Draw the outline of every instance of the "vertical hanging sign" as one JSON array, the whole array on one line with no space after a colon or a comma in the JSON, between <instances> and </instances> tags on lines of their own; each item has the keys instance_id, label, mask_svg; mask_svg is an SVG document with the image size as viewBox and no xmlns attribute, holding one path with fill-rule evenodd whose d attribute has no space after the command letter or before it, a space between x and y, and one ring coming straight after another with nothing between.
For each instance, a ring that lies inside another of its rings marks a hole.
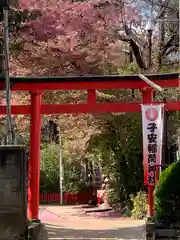
<instances>
[{"instance_id":1,"label":"vertical hanging sign","mask_svg":"<svg viewBox=\"0 0 180 240\"><path fill-rule=\"evenodd\" d=\"M144 184L148 186L154 186L156 182L156 175L157 177L156 170L160 169L161 163L162 153L162 149L163 127L163 115L164 104L152 105L153 104L147 105L142 104L141 107L142 113L143 141L143 154L144 176Z\"/></svg>"}]
</instances>

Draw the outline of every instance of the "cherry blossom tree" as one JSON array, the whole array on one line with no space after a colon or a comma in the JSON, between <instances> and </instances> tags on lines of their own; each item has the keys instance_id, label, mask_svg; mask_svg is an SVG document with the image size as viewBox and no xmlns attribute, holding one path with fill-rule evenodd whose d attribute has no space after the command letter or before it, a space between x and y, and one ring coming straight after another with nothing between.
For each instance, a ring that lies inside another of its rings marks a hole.
<instances>
[{"instance_id":1,"label":"cherry blossom tree","mask_svg":"<svg viewBox=\"0 0 180 240\"><path fill-rule=\"evenodd\" d=\"M16 62L28 70L30 67L34 74L42 75L73 74L77 74L81 75L88 74L101 74L112 70L124 62L124 55L122 52L122 44L119 40L118 30L123 27L124 21L130 25L137 23L140 19L139 13L135 7L127 6L127 8L122 8L121 4L117 4L118 2L111 1L107 2L91 1L77 2L73 2L69 0L64 1L58 0L53 1L41 0L37 1L31 0L28 1L22 0L19 3L21 11L28 10L28 12L40 12L38 18L24 23L19 35L24 47L23 51L16 58ZM31 63L28 62L31 58Z\"/></svg>"}]
</instances>

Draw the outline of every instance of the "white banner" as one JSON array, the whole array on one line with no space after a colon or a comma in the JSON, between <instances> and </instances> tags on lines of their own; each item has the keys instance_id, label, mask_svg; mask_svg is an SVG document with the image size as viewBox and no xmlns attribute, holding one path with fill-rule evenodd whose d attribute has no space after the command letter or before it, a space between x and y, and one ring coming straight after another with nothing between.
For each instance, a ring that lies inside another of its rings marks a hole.
<instances>
[{"instance_id":1,"label":"white banner","mask_svg":"<svg viewBox=\"0 0 180 240\"><path fill-rule=\"evenodd\" d=\"M152 104L148 105L144 104L141 104L142 115L143 139L143 153L144 175L144 184L150 186L154 186L157 180L157 178L159 174L159 170L161 165L162 155L162 146L163 132L164 104L157 104L159 105Z\"/></svg>"}]
</instances>

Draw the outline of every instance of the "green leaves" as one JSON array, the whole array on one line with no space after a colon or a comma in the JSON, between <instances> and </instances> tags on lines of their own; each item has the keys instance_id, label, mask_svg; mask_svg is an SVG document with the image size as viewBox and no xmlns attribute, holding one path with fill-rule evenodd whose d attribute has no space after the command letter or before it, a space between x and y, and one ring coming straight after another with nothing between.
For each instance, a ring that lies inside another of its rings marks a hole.
<instances>
[{"instance_id":1,"label":"green leaves","mask_svg":"<svg viewBox=\"0 0 180 240\"><path fill-rule=\"evenodd\" d=\"M148 209L148 205L147 196L146 192L140 191L136 194L138 195L131 195L131 199L133 206L131 213L133 218L136 219L142 219L146 217L147 215Z\"/></svg>"},{"instance_id":2,"label":"green leaves","mask_svg":"<svg viewBox=\"0 0 180 240\"><path fill-rule=\"evenodd\" d=\"M54 144L51 144L43 146L45 147L41 149L41 163L40 167L41 171L41 191L52 192L58 192L59 190L59 166L58 162L59 146L58 146Z\"/></svg>"},{"instance_id":3,"label":"green leaves","mask_svg":"<svg viewBox=\"0 0 180 240\"><path fill-rule=\"evenodd\" d=\"M159 224L163 224L164 226L168 226L173 223L175 211L179 211L180 197L180 185L176 183L180 182L180 173L179 175L180 169L180 161L177 162L172 164L166 169L161 173L158 185L156 186L155 193L155 219Z\"/></svg>"},{"instance_id":4,"label":"green leaves","mask_svg":"<svg viewBox=\"0 0 180 240\"><path fill-rule=\"evenodd\" d=\"M100 133L94 134L91 138L89 142L88 149L90 153L94 155L94 158L97 164L101 166L103 173L108 175L111 181L110 188L113 189L113 194L114 198L120 202L125 201L123 200L128 199L130 194L138 191L138 190L143 188L143 169L142 164L141 141L141 125L140 114L121 114L123 115L113 116L108 118L101 122L97 128Z\"/></svg>"},{"instance_id":5,"label":"green leaves","mask_svg":"<svg viewBox=\"0 0 180 240\"><path fill-rule=\"evenodd\" d=\"M59 192L59 146L55 144L46 144L42 146L41 153L41 167L40 165L41 173L41 192ZM63 151L62 161L63 159L63 172L64 176L63 187L63 191L68 192L72 192L74 193L79 192L83 190L87 187L86 183L83 178L83 167L82 162L74 158L67 153Z\"/></svg>"}]
</instances>

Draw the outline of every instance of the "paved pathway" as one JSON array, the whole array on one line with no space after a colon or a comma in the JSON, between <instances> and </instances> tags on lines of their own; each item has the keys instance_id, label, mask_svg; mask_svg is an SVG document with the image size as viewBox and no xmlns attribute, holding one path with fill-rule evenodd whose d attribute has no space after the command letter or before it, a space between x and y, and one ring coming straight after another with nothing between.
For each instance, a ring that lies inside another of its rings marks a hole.
<instances>
[{"instance_id":1,"label":"paved pathway","mask_svg":"<svg viewBox=\"0 0 180 240\"><path fill-rule=\"evenodd\" d=\"M126 240L130 239L139 240L144 239L144 221L135 221L130 219L116 218L97 218L93 216L90 216L84 213L82 209L78 207L66 206L50 207L45 208L40 208L40 218L45 224L46 229L48 233L48 238L42 237L41 236L41 240L59 240L63 239L72 240L81 240L79 239L88 240L105 240L116 239L121 240L119 239Z\"/></svg>"}]
</instances>

